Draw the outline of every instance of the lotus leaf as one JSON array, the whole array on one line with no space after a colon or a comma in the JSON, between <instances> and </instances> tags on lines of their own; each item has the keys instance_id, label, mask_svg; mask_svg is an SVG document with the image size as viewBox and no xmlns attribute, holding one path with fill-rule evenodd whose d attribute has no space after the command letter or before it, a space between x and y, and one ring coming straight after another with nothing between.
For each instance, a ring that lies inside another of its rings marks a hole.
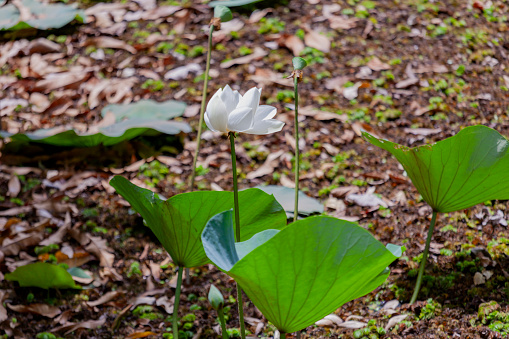
<instances>
[{"instance_id":1,"label":"lotus leaf","mask_svg":"<svg viewBox=\"0 0 509 339\"><path fill-rule=\"evenodd\" d=\"M228 7L234 7L247 5L249 4L258 2L263 0L220 0L218 1L213 1L209 3L209 6L212 7L218 6L220 5Z\"/></svg>"},{"instance_id":2,"label":"lotus leaf","mask_svg":"<svg viewBox=\"0 0 509 339\"><path fill-rule=\"evenodd\" d=\"M282 230L264 230L245 242L235 243L232 225L232 211L225 211L211 218L202 234L202 241L206 254L213 263L237 281L257 308L281 331L288 333L298 331L310 325L332 312L345 303L368 293L385 281L389 274L387 266L401 255L403 248L389 244L386 248L366 230L353 223L326 216L315 216L295 222Z\"/></svg>"},{"instance_id":3,"label":"lotus leaf","mask_svg":"<svg viewBox=\"0 0 509 339\"><path fill-rule=\"evenodd\" d=\"M138 187L123 177L117 175L109 182L132 206L141 215L177 265L181 267L196 267L209 262L206 256L201 243L201 234L208 220L215 215L233 207L233 192L198 191L180 194L172 197L165 201L161 199L152 191ZM268 228L282 228L286 226L286 214L274 197L254 188L239 192L241 239L246 240L259 232Z\"/></svg>"},{"instance_id":4,"label":"lotus leaf","mask_svg":"<svg viewBox=\"0 0 509 339\"><path fill-rule=\"evenodd\" d=\"M465 209L488 200L500 199L505 200L509 199L509 180L504 180L509 172L509 141L495 130L484 126L471 126L462 130L454 136L430 145L425 145L411 148L377 138L365 132L362 134L369 142L392 153L402 165L415 186L426 202L437 212L450 212Z\"/></svg>"},{"instance_id":5,"label":"lotus leaf","mask_svg":"<svg viewBox=\"0 0 509 339\"><path fill-rule=\"evenodd\" d=\"M30 12L30 17L22 20L20 12L16 6L10 3L0 8L0 30L18 30L30 28L35 28L43 30L55 28L61 28L70 22L75 19L82 24L85 20L86 16L84 12L72 6L61 4L47 4L34 0L21 0L21 4Z\"/></svg>"},{"instance_id":6,"label":"lotus leaf","mask_svg":"<svg viewBox=\"0 0 509 339\"><path fill-rule=\"evenodd\" d=\"M6 280L17 281L21 287L36 287L46 289L52 288L59 289L64 289L68 288L77 289L81 289L80 285L76 285L70 273L67 272L63 267L52 264L40 262L37 262L18 267L14 272L5 275Z\"/></svg>"},{"instance_id":7,"label":"lotus leaf","mask_svg":"<svg viewBox=\"0 0 509 339\"><path fill-rule=\"evenodd\" d=\"M58 127L50 129L41 129L31 133L22 133L14 134L0 131L0 137L6 138L9 137L15 142L35 142L59 146L78 147L92 147L100 145L109 146L143 135L161 133L172 135L182 132L189 133L192 129L187 123L183 122L167 121L169 119L180 116L185 112L186 104L174 101L159 103L143 100L141 102L125 105L108 105L102 111L103 117L108 112L112 112L115 116L117 122L111 125L97 128L97 132L78 134L74 129Z\"/></svg>"}]
</instances>

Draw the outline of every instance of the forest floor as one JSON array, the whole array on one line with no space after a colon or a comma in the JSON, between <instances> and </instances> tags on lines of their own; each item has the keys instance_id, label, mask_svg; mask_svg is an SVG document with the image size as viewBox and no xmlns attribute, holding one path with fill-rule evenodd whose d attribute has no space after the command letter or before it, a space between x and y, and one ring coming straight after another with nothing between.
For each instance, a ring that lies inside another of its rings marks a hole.
<instances>
[{"instance_id":1,"label":"forest floor","mask_svg":"<svg viewBox=\"0 0 509 339\"><path fill-rule=\"evenodd\" d=\"M281 132L266 136L238 135L237 150L241 189L266 184L293 186L293 90L290 75L293 55L301 55L309 62L300 85L301 189L324 204L326 214L360 223L382 242L406 246L404 257L392 264L389 280L374 291L337 309L335 319L303 330L303 338L352 338L354 329L370 321L388 332L379 338L501 338L509 328L509 263L509 233L507 229L507 201L491 201L463 211L439 215L421 293L416 304L408 305L432 213L393 156L360 138L361 128L402 145L415 146L448 138L466 126L483 124L509 136L509 5L507 1L401 0L360 1L292 0L287 3L264 1L250 8L234 9L234 20L215 33L209 95L227 84L243 93L253 86L263 87L261 103L278 107L278 119L287 123ZM107 183L115 173L169 197L188 190L201 96L210 8L199 1L125 1L76 3L87 12L89 24L72 24L58 30L3 33L0 46L0 128L14 133L67 125L83 131L101 122L100 109L111 103L135 102L141 99L178 100L189 104L184 117L175 119L189 123L194 132L169 139L139 138L111 147L70 148L31 144L15 149L3 147L0 162L0 327L8 336L34 338L43 331L70 338L124 338L169 337L176 271L170 258L136 213ZM190 270L190 282L184 285L180 313L187 338L218 338L216 315L205 298L212 282L224 293L230 310L227 328L238 328L233 281L210 265ZM84 290L44 290L23 287L3 279L3 275L26 263L48 260L63 262L87 271L92 278L81 280ZM226 137L206 130L199 162L198 189L232 189L229 143ZM275 328L247 301L248 330L257 336L272 337ZM361 207L345 198L355 192L378 194L388 207ZM486 311L489 316L478 317L481 304L495 301ZM51 82L53 73L61 73L60 83ZM41 243L58 245L42 250Z\"/></svg>"}]
</instances>

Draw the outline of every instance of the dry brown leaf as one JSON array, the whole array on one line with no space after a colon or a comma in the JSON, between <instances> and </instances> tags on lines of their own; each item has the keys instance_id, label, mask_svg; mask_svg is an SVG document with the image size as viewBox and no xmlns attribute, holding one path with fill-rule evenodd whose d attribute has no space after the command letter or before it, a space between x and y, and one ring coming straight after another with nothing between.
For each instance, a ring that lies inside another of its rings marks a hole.
<instances>
[{"instance_id":1,"label":"dry brown leaf","mask_svg":"<svg viewBox=\"0 0 509 339\"><path fill-rule=\"evenodd\" d=\"M47 74L44 79L37 82L34 87L34 91L39 91L48 92L60 88L78 84L86 80L89 75L88 71L83 70L81 71L75 71L71 72L57 73Z\"/></svg>"},{"instance_id":2,"label":"dry brown leaf","mask_svg":"<svg viewBox=\"0 0 509 339\"><path fill-rule=\"evenodd\" d=\"M358 18L346 18L342 16L331 16L329 17L330 27L333 29L341 29L348 30L356 27L359 20Z\"/></svg>"},{"instance_id":3,"label":"dry brown leaf","mask_svg":"<svg viewBox=\"0 0 509 339\"><path fill-rule=\"evenodd\" d=\"M439 128L435 129L425 128L406 128L405 127L404 132L407 133L415 135L427 136L437 134L441 132L443 130Z\"/></svg>"},{"instance_id":4,"label":"dry brown leaf","mask_svg":"<svg viewBox=\"0 0 509 339\"><path fill-rule=\"evenodd\" d=\"M62 326L53 329L52 332L57 332L66 331L65 334L66 335L77 330L78 329L95 329L101 326L103 326L106 321L106 317L103 317L98 320L91 320L79 323L68 323Z\"/></svg>"},{"instance_id":5,"label":"dry brown leaf","mask_svg":"<svg viewBox=\"0 0 509 339\"><path fill-rule=\"evenodd\" d=\"M58 307L45 304L41 304L19 305L12 305L8 303L7 305L9 309L21 313L31 313L41 315L48 318L53 318L60 314L61 310Z\"/></svg>"},{"instance_id":6,"label":"dry brown leaf","mask_svg":"<svg viewBox=\"0 0 509 339\"><path fill-rule=\"evenodd\" d=\"M43 234L41 233L34 232L30 234L23 233L19 234L13 239L5 238L0 249L5 255L9 256L18 255L20 251L29 247L37 245L43 238Z\"/></svg>"},{"instance_id":7,"label":"dry brown leaf","mask_svg":"<svg viewBox=\"0 0 509 339\"><path fill-rule=\"evenodd\" d=\"M170 300L167 296L165 296L158 298L156 301L156 305L164 308L167 313L169 314L173 314L174 308L174 299L176 298L172 297Z\"/></svg>"},{"instance_id":8,"label":"dry brown leaf","mask_svg":"<svg viewBox=\"0 0 509 339\"><path fill-rule=\"evenodd\" d=\"M258 85L262 87L266 85L270 85L273 83L288 87L293 87L293 81L290 79L282 77L282 74L274 72L268 69L264 68L260 68L256 70L254 75L249 76L249 79L258 83Z\"/></svg>"},{"instance_id":9,"label":"dry brown leaf","mask_svg":"<svg viewBox=\"0 0 509 339\"><path fill-rule=\"evenodd\" d=\"M396 83L395 87L399 89L406 88L418 83L420 79L416 78L409 78Z\"/></svg>"},{"instance_id":10,"label":"dry brown leaf","mask_svg":"<svg viewBox=\"0 0 509 339\"><path fill-rule=\"evenodd\" d=\"M299 109L299 114L312 117L317 120L321 121L334 120L338 120L342 122L346 122L348 118L346 114L340 114L329 112L324 111L316 109L312 106L307 106Z\"/></svg>"},{"instance_id":11,"label":"dry brown leaf","mask_svg":"<svg viewBox=\"0 0 509 339\"><path fill-rule=\"evenodd\" d=\"M392 67L389 64L385 63L382 62L379 58L375 56L367 63L367 66L374 71L377 71L388 70Z\"/></svg>"},{"instance_id":12,"label":"dry brown leaf","mask_svg":"<svg viewBox=\"0 0 509 339\"><path fill-rule=\"evenodd\" d=\"M69 232L73 238L77 240L87 251L93 254L98 257L100 261L100 265L104 267L112 267L114 258L113 250L107 246L107 241L104 239L84 233L82 233L75 229L71 229Z\"/></svg>"},{"instance_id":13,"label":"dry brown leaf","mask_svg":"<svg viewBox=\"0 0 509 339\"><path fill-rule=\"evenodd\" d=\"M18 176L16 175L11 175L11 177L8 182L8 190L7 195L11 197L15 197L20 193L21 189L21 184Z\"/></svg>"},{"instance_id":14,"label":"dry brown leaf","mask_svg":"<svg viewBox=\"0 0 509 339\"><path fill-rule=\"evenodd\" d=\"M299 56L304 49L305 47L304 43L301 39L294 35L287 34L283 34L278 40L279 45L287 48L292 52L294 56Z\"/></svg>"},{"instance_id":15,"label":"dry brown leaf","mask_svg":"<svg viewBox=\"0 0 509 339\"><path fill-rule=\"evenodd\" d=\"M325 53L329 53L330 51L331 46L331 42L329 38L328 37L313 30L308 28L304 38L304 41L307 46L314 48L321 51Z\"/></svg>"},{"instance_id":16,"label":"dry brown leaf","mask_svg":"<svg viewBox=\"0 0 509 339\"><path fill-rule=\"evenodd\" d=\"M230 60L226 62L221 63L220 67L225 69L230 67L234 65L241 65L250 63L267 55L268 54L266 51L259 47L255 47L254 51L252 54L248 55L238 58Z\"/></svg>"},{"instance_id":17,"label":"dry brown leaf","mask_svg":"<svg viewBox=\"0 0 509 339\"><path fill-rule=\"evenodd\" d=\"M71 225L71 217L69 212L67 212L65 218L64 224L61 226L59 228L55 233L53 233L47 238L40 242L41 247L42 246L46 246L52 244L59 244L61 243L63 238L67 233L67 232Z\"/></svg>"},{"instance_id":18,"label":"dry brown leaf","mask_svg":"<svg viewBox=\"0 0 509 339\"><path fill-rule=\"evenodd\" d=\"M83 46L94 46L100 48L105 48L120 49L125 50L132 54L136 54L136 49L132 46L121 40L105 36L101 36L86 40L83 44Z\"/></svg>"},{"instance_id":19,"label":"dry brown leaf","mask_svg":"<svg viewBox=\"0 0 509 339\"><path fill-rule=\"evenodd\" d=\"M253 24L258 22L259 21L269 13L274 11L272 10L274 9L268 8L261 10L255 10L251 15L248 21L248 23Z\"/></svg>"},{"instance_id":20,"label":"dry brown leaf","mask_svg":"<svg viewBox=\"0 0 509 339\"><path fill-rule=\"evenodd\" d=\"M273 173L275 168L279 166L279 163L278 158L285 153L284 149L279 151L274 153L270 153L267 158L263 165L258 168L257 170L250 172L246 175L246 178L250 180L253 179L264 176L264 175L268 175Z\"/></svg>"},{"instance_id":21,"label":"dry brown leaf","mask_svg":"<svg viewBox=\"0 0 509 339\"><path fill-rule=\"evenodd\" d=\"M36 53L43 54L52 53L56 53L61 52L62 46L56 43L45 38L37 38L39 39L32 40L27 47L24 48L23 51L25 55L28 55Z\"/></svg>"},{"instance_id":22,"label":"dry brown leaf","mask_svg":"<svg viewBox=\"0 0 509 339\"><path fill-rule=\"evenodd\" d=\"M41 113L45 111L46 109L50 107L50 102L47 96L43 94L38 92L35 92L30 95L29 102L32 106L32 111L36 113Z\"/></svg>"},{"instance_id":23,"label":"dry brown leaf","mask_svg":"<svg viewBox=\"0 0 509 339\"><path fill-rule=\"evenodd\" d=\"M90 307L93 307L101 305L110 301L117 298L118 297L123 294L122 292L118 291L110 291L105 294L98 299L94 301L92 301L86 302L86 305Z\"/></svg>"},{"instance_id":24,"label":"dry brown leaf","mask_svg":"<svg viewBox=\"0 0 509 339\"><path fill-rule=\"evenodd\" d=\"M1 323L8 318L7 311L4 306L4 301L7 297L10 292L11 291L5 290L0 290L0 323Z\"/></svg>"},{"instance_id":25,"label":"dry brown leaf","mask_svg":"<svg viewBox=\"0 0 509 339\"><path fill-rule=\"evenodd\" d=\"M432 72L435 73L445 73L449 72L448 68L444 65L437 64L433 64L431 65L423 65L418 67L418 68L414 70L413 69L414 73L419 74Z\"/></svg>"}]
</instances>

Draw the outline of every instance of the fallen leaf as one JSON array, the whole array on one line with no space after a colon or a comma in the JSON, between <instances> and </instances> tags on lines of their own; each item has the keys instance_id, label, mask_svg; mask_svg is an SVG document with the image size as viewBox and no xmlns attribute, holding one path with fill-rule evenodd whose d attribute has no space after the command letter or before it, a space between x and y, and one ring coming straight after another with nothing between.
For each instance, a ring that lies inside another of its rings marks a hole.
<instances>
[{"instance_id":1,"label":"fallen leaf","mask_svg":"<svg viewBox=\"0 0 509 339\"><path fill-rule=\"evenodd\" d=\"M474 281L474 285L481 285L486 283L486 279L481 272L476 272L473 279Z\"/></svg>"},{"instance_id":2,"label":"fallen leaf","mask_svg":"<svg viewBox=\"0 0 509 339\"><path fill-rule=\"evenodd\" d=\"M274 83L284 86L291 87L293 88L293 81L290 79L282 77L282 74L273 72L269 69L264 68L256 69L255 74L249 76L249 79L258 83L258 85L262 86L266 85L270 85Z\"/></svg>"},{"instance_id":3,"label":"fallen leaf","mask_svg":"<svg viewBox=\"0 0 509 339\"><path fill-rule=\"evenodd\" d=\"M275 153L270 153L264 163L264 164L254 171L250 172L246 175L246 178L250 180L253 179L264 176L264 175L268 175L273 173L275 168L279 166L279 163L278 158L286 152L283 150L281 150Z\"/></svg>"},{"instance_id":4,"label":"fallen leaf","mask_svg":"<svg viewBox=\"0 0 509 339\"><path fill-rule=\"evenodd\" d=\"M410 133L408 134L427 136L437 134L443 131L439 128L434 129L426 128L405 128L404 131L406 133Z\"/></svg>"},{"instance_id":5,"label":"fallen leaf","mask_svg":"<svg viewBox=\"0 0 509 339\"><path fill-rule=\"evenodd\" d=\"M358 321L346 321L338 325L339 327L353 329L359 329L367 326L367 323L362 322Z\"/></svg>"},{"instance_id":6,"label":"fallen leaf","mask_svg":"<svg viewBox=\"0 0 509 339\"><path fill-rule=\"evenodd\" d=\"M45 304L41 304L19 305L12 305L8 303L8 308L14 311L22 313L31 313L40 315L44 316L48 318L53 318L60 314L61 310L58 307Z\"/></svg>"},{"instance_id":7,"label":"fallen leaf","mask_svg":"<svg viewBox=\"0 0 509 339\"><path fill-rule=\"evenodd\" d=\"M106 317L103 317L98 320L92 320L86 321L79 323L68 323L59 327L53 329L52 332L57 332L66 331L65 334L66 335L75 331L78 329L95 329L99 327L104 325L106 321Z\"/></svg>"},{"instance_id":8,"label":"fallen leaf","mask_svg":"<svg viewBox=\"0 0 509 339\"><path fill-rule=\"evenodd\" d=\"M325 53L330 53L331 43L330 39L326 36L315 31L309 28L308 28L306 33L304 37L304 43L308 46L316 49L321 51Z\"/></svg>"},{"instance_id":9,"label":"fallen leaf","mask_svg":"<svg viewBox=\"0 0 509 339\"><path fill-rule=\"evenodd\" d=\"M329 16L328 19L330 23L330 27L333 29L339 29L348 30L356 27L359 20L358 18L352 18L340 16Z\"/></svg>"},{"instance_id":10,"label":"fallen leaf","mask_svg":"<svg viewBox=\"0 0 509 339\"><path fill-rule=\"evenodd\" d=\"M345 199L349 202L354 203L357 205L364 207L373 207L382 206L386 208L388 207L387 203L376 195L374 193L376 187L369 187L365 193L361 194L352 193L347 195Z\"/></svg>"},{"instance_id":11,"label":"fallen leaf","mask_svg":"<svg viewBox=\"0 0 509 339\"><path fill-rule=\"evenodd\" d=\"M228 68L234 65L241 65L250 63L255 60L259 59L267 55L268 54L266 51L259 47L255 47L254 51L252 54L248 55L221 63L220 66L222 68Z\"/></svg>"},{"instance_id":12,"label":"fallen leaf","mask_svg":"<svg viewBox=\"0 0 509 339\"><path fill-rule=\"evenodd\" d=\"M130 334L126 336L126 338L131 339L145 338L149 336L157 336L157 333L155 333L151 331L146 331L142 332L135 332Z\"/></svg>"},{"instance_id":13,"label":"fallen leaf","mask_svg":"<svg viewBox=\"0 0 509 339\"><path fill-rule=\"evenodd\" d=\"M164 79L167 80L181 80L187 78L188 74L190 73L194 73L198 75L202 73L203 73L203 71L200 65L196 63L189 63L184 66L178 67L169 71L164 75Z\"/></svg>"},{"instance_id":14,"label":"fallen leaf","mask_svg":"<svg viewBox=\"0 0 509 339\"><path fill-rule=\"evenodd\" d=\"M312 117L317 120L321 121L334 120L338 120L342 122L347 122L348 118L346 114L339 114L320 110L316 109L312 106L306 106L299 109L299 114Z\"/></svg>"},{"instance_id":15,"label":"fallen leaf","mask_svg":"<svg viewBox=\"0 0 509 339\"><path fill-rule=\"evenodd\" d=\"M448 68L444 65L437 64L434 64L430 65L424 65L420 66L416 69L413 71L417 74L427 73L431 72L436 73L445 73L449 72Z\"/></svg>"},{"instance_id":16,"label":"fallen leaf","mask_svg":"<svg viewBox=\"0 0 509 339\"><path fill-rule=\"evenodd\" d=\"M375 56L367 63L367 67L368 67L374 71L377 71L388 70L392 67L389 64L385 63L382 62L379 58Z\"/></svg>"},{"instance_id":17,"label":"fallen leaf","mask_svg":"<svg viewBox=\"0 0 509 339\"><path fill-rule=\"evenodd\" d=\"M18 176L13 174L9 180L8 183L8 191L7 195L11 197L17 197L21 190L21 184L19 179Z\"/></svg>"},{"instance_id":18,"label":"fallen leaf","mask_svg":"<svg viewBox=\"0 0 509 339\"><path fill-rule=\"evenodd\" d=\"M96 38L87 39L83 44L83 46L94 46L99 48L103 48L122 49L127 51L133 54L136 54L136 49L132 46L121 40L110 37L105 36L95 37Z\"/></svg>"},{"instance_id":19,"label":"fallen leaf","mask_svg":"<svg viewBox=\"0 0 509 339\"><path fill-rule=\"evenodd\" d=\"M173 296L170 300L167 296L165 296L158 298L156 301L156 306L158 306L163 307L168 314L173 314L174 308L174 298Z\"/></svg>"},{"instance_id":20,"label":"fallen leaf","mask_svg":"<svg viewBox=\"0 0 509 339\"><path fill-rule=\"evenodd\" d=\"M403 315L398 315L391 318L388 323L385 327L386 332L387 331L408 317L408 314L401 314Z\"/></svg>"},{"instance_id":21,"label":"fallen leaf","mask_svg":"<svg viewBox=\"0 0 509 339\"><path fill-rule=\"evenodd\" d=\"M358 89L361 87L362 83L360 82L358 82L353 85L354 86L348 87L343 89L343 96L348 100L352 100L358 97Z\"/></svg>"},{"instance_id":22,"label":"fallen leaf","mask_svg":"<svg viewBox=\"0 0 509 339\"><path fill-rule=\"evenodd\" d=\"M287 34L283 34L278 41L279 45L287 48L292 52L294 56L299 56L303 50L304 50L305 46L301 39L298 37L294 35Z\"/></svg>"},{"instance_id":23,"label":"fallen leaf","mask_svg":"<svg viewBox=\"0 0 509 339\"><path fill-rule=\"evenodd\" d=\"M105 294L98 299L94 301L92 301L86 302L86 305L90 307L93 307L101 305L115 299L121 295L122 295L122 292L118 291L110 291Z\"/></svg>"}]
</instances>

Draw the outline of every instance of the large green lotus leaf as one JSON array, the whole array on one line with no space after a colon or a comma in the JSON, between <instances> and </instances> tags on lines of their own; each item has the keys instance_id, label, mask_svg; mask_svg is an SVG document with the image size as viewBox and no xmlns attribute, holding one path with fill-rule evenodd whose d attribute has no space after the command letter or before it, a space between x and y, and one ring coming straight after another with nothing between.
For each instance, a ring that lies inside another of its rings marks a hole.
<instances>
[{"instance_id":1,"label":"large green lotus leaf","mask_svg":"<svg viewBox=\"0 0 509 339\"><path fill-rule=\"evenodd\" d=\"M213 1L209 3L209 6L213 7L221 5L228 7L232 7L243 6L249 4L258 2L263 0L221 0L217 1Z\"/></svg>"},{"instance_id":2,"label":"large green lotus leaf","mask_svg":"<svg viewBox=\"0 0 509 339\"><path fill-rule=\"evenodd\" d=\"M500 199L505 200L509 199L509 180L503 180L509 174L509 157L508 150L509 142L498 132L485 126L472 126L462 130L454 136L431 145L427 145L411 148L377 138L365 132L362 134L369 142L392 153L402 165L415 186L426 202L437 212L447 212L456 211L467 208L488 200Z\"/></svg>"},{"instance_id":3,"label":"large green lotus leaf","mask_svg":"<svg viewBox=\"0 0 509 339\"><path fill-rule=\"evenodd\" d=\"M121 176L116 176L109 182L131 205L144 219L147 225L151 229L177 265L184 267L194 267L209 263L201 242L201 234L208 220L213 216L219 213L233 208L233 192L198 191L180 194L172 197L165 201L149 190L136 186ZM258 189L253 188L239 192L240 223L241 227L241 240L246 240L263 230L271 228L280 229L286 226L286 216L284 210L272 196Z\"/></svg>"},{"instance_id":4,"label":"large green lotus leaf","mask_svg":"<svg viewBox=\"0 0 509 339\"><path fill-rule=\"evenodd\" d=\"M187 106L185 103L177 101L171 100L163 102L157 102L153 100L144 100L146 99L127 105L121 104L112 104L108 105L102 109L101 114L104 118L110 111L115 117L117 122L127 119L160 120L168 120L177 117L182 116Z\"/></svg>"},{"instance_id":5,"label":"large green lotus leaf","mask_svg":"<svg viewBox=\"0 0 509 339\"><path fill-rule=\"evenodd\" d=\"M279 330L288 333L298 331L314 323L347 302L367 294L385 281L389 274L387 266L401 255L403 248L393 245L385 247L368 232L354 223L326 216L316 216L298 221L281 230L266 230L242 243L234 243L232 227L232 211L225 211L211 218L202 234L202 241L206 254L213 263L237 281L253 303Z\"/></svg>"},{"instance_id":6,"label":"large green lotus leaf","mask_svg":"<svg viewBox=\"0 0 509 339\"><path fill-rule=\"evenodd\" d=\"M45 289L53 288L58 289L65 289L69 288L76 289L81 289L80 285L76 285L70 273L67 272L63 267L47 263L37 262L18 267L14 272L5 275L6 280L17 281L21 287L37 287Z\"/></svg>"},{"instance_id":7,"label":"large green lotus leaf","mask_svg":"<svg viewBox=\"0 0 509 339\"><path fill-rule=\"evenodd\" d=\"M182 132L187 133L191 132L191 128L187 123L183 122L167 121L170 119L183 115L187 104L171 100L159 103L151 100L142 100L135 103L120 105L115 104L106 106L102 111L103 118L109 112L114 114L116 122L111 125L98 128L97 133L78 133L72 129L64 129L60 127L49 129L42 129L29 133L22 133L14 134L0 131L0 137L5 138L9 137L15 142L33 142L49 144L58 146L77 147L92 147L100 145L111 146L126 140L130 140L141 135L153 135L159 133L174 135Z\"/></svg>"},{"instance_id":8,"label":"large green lotus leaf","mask_svg":"<svg viewBox=\"0 0 509 339\"><path fill-rule=\"evenodd\" d=\"M283 207L288 214L289 217L293 217L294 210L295 204L295 189L286 187L274 185L268 185L266 186L259 186L255 187L258 188L269 194L273 195ZM299 215L306 216L313 214L318 214L324 212L324 206L316 199L312 198L308 196L303 192L299 190L299 198L298 209Z\"/></svg>"},{"instance_id":9,"label":"large green lotus leaf","mask_svg":"<svg viewBox=\"0 0 509 339\"><path fill-rule=\"evenodd\" d=\"M12 4L8 4L0 8L0 30L18 30L30 28L35 28L43 30L54 28L61 28L70 22L75 19L81 23L85 22L85 12L77 9L72 6L61 4L45 4L35 0L21 0L22 5L30 11L31 17L24 21L20 21L20 11Z\"/></svg>"}]
</instances>

